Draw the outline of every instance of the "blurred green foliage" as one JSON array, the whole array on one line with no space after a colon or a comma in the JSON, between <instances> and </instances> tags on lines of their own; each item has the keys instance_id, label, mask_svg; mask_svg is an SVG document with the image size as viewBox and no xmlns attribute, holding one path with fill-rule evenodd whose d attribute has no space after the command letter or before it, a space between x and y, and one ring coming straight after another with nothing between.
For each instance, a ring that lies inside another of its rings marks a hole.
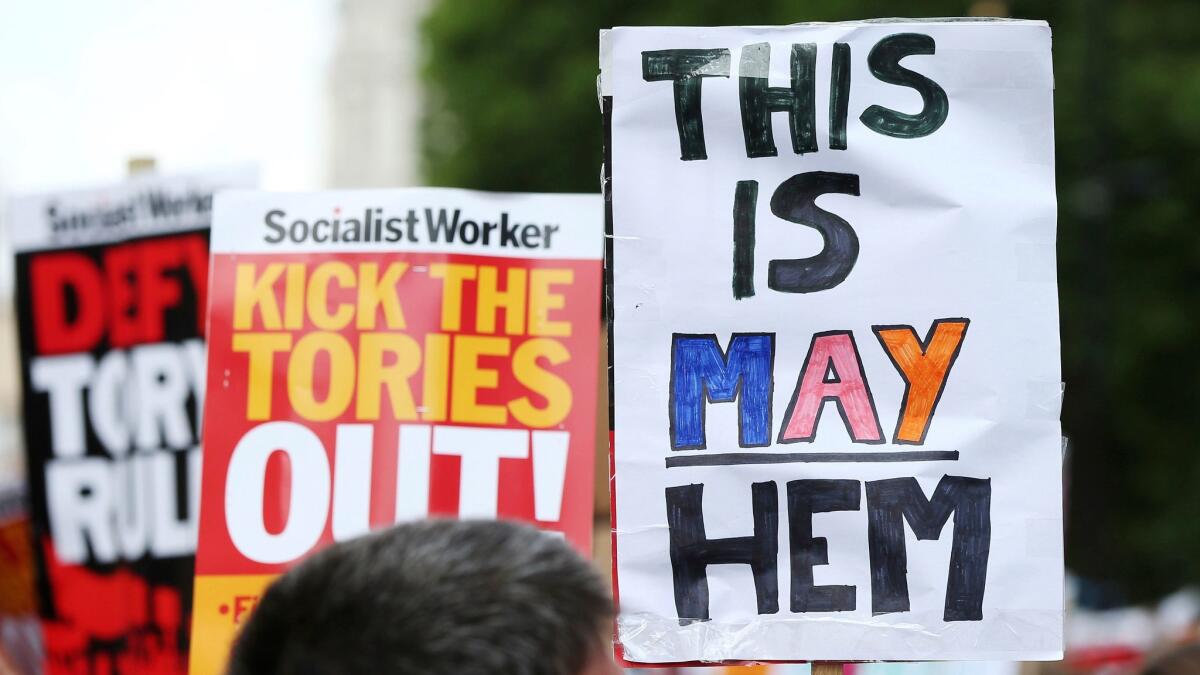
<instances>
[{"instance_id":1,"label":"blurred green foliage","mask_svg":"<svg viewBox=\"0 0 1200 675\"><path fill-rule=\"evenodd\" d=\"M1065 390L1062 423L1070 440L1068 566L1085 578L1112 583L1134 601L1154 597L1200 578L1200 418L1196 392L1200 365L1200 78L1200 4L1192 0L1061 0L1019 0L1008 3L974 3L975 8L1006 6L1010 16L1047 19L1054 30L1062 342ZM497 190L597 191L603 138L595 88L598 29L619 25L746 25L891 16L957 16L969 13L971 1L825 0L687 0L566 2L562 0L439 0L423 24L427 91L423 168L430 184Z\"/></svg>"}]
</instances>

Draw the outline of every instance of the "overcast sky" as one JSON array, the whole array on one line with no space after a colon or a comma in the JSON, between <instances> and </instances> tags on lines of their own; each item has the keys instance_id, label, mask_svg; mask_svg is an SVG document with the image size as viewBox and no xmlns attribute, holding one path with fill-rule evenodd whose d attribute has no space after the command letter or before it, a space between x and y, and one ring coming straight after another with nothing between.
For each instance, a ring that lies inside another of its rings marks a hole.
<instances>
[{"instance_id":1,"label":"overcast sky","mask_svg":"<svg viewBox=\"0 0 1200 675\"><path fill-rule=\"evenodd\" d=\"M323 97L328 59L336 31L334 0L0 0L0 192L15 193L111 182L124 177L127 157L153 155L163 171L189 171L252 162L258 166L264 189L308 189L322 186L325 178L321 162L325 126Z\"/></svg>"},{"instance_id":2,"label":"overcast sky","mask_svg":"<svg viewBox=\"0 0 1200 675\"><path fill-rule=\"evenodd\" d=\"M258 165L261 186L268 189L310 189L323 186L324 90L327 65L336 32L334 0L0 0L0 222L5 194L90 186L118 181L125 176L127 159L134 155L153 155L162 171L191 171L248 163ZM0 484L20 479L20 463L10 409L0 410ZM0 233L0 310L11 312L11 261L4 235ZM0 364L16 366L11 327L5 321Z\"/></svg>"}]
</instances>

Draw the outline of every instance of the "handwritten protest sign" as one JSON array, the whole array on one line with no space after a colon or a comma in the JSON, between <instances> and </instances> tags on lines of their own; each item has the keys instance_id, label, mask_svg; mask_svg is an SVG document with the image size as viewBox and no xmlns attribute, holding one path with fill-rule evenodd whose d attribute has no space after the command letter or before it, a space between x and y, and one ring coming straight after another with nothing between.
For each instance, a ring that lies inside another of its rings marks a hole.
<instances>
[{"instance_id":1,"label":"handwritten protest sign","mask_svg":"<svg viewBox=\"0 0 1200 675\"><path fill-rule=\"evenodd\" d=\"M898 20L765 28L619 28L602 35L602 89L609 126L613 327L615 564L620 606L618 640L627 661L1045 659L1061 656L1063 610L1059 351L1055 270L1055 217L1050 30L1042 21Z\"/></svg>"},{"instance_id":2,"label":"handwritten protest sign","mask_svg":"<svg viewBox=\"0 0 1200 675\"><path fill-rule=\"evenodd\" d=\"M233 192L219 195L214 222L208 395L191 673L219 673L234 635L269 580L316 549L392 523L434 515L525 520L561 534L586 553L591 542L602 213L599 195L500 195L441 188L296 194Z\"/></svg>"},{"instance_id":3,"label":"handwritten protest sign","mask_svg":"<svg viewBox=\"0 0 1200 675\"><path fill-rule=\"evenodd\" d=\"M214 189L253 186L253 169L186 175L140 177L109 187L28 195L12 201L8 231L16 253L16 297L20 336L24 436L26 452L46 673L107 672L186 673L187 626L190 613L200 471L199 427L204 381L204 314L208 268L208 238Z\"/></svg>"}]
</instances>

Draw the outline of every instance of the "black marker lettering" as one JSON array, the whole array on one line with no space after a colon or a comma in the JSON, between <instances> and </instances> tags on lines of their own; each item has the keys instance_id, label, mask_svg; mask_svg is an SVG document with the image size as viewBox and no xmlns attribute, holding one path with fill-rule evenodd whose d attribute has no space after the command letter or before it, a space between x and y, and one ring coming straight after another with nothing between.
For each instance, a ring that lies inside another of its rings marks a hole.
<instances>
[{"instance_id":1,"label":"black marker lettering","mask_svg":"<svg viewBox=\"0 0 1200 675\"><path fill-rule=\"evenodd\" d=\"M860 508L861 488L858 480L812 480L793 480L786 484L789 522L791 581L790 607L792 612L818 612L853 611L856 607L856 587L847 585L814 586L813 566L829 564L827 542L824 537L812 537L812 514L836 511L855 511Z\"/></svg>"},{"instance_id":2,"label":"black marker lettering","mask_svg":"<svg viewBox=\"0 0 1200 675\"><path fill-rule=\"evenodd\" d=\"M789 118L789 127L793 151L797 154L818 151L815 133L815 73L816 45L811 43L793 44L791 52L791 87L772 87L767 85L771 50L769 43L759 43L742 47L739 74L739 100L747 156L751 158L777 156L777 151L773 138L770 115L774 112L787 111Z\"/></svg>"},{"instance_id":3,"label":"black marker lettering","mask_svg":"<svg viewBox=\"0 0 1200 675\"><path fill-rule=\"evenodd\" d=\"M904 139L924 137L936 132L946 120L948 113L948 98L943 88L934 81L899 64L904 57L912 55L934 55L936 42L928 35L912 33L890 35L879 41L872 49L868 56L868 66L874 76L881 81L891 84L909 87L916 90L923 100L923 109L915 115L899 112L877 105L870 106L860 115L860 120L869 128L881 134Z\"/></svg>"},{"instance_id":4,"label":"black marker lettering","mask_svg":"<svg viewBox=\"0 0 1200 675\"><path fill-rule=\"evenodd\" d=\"M834 43L833 51L832 74L830 84L829 118L830 122L829 145L831 149L845 150L847 146L847 123L851 76L851 48L847 43Z\"/></svg>"},{"instance_id":5,"label":"black marker lettering","mask_svg":"<svg viewBox=\"0 0 1200 675\"><path fill-rule=\"evenodd\" d=\"M853 268L858 256L859 243L853 227L842 218L815 205L816 197L829 193L859 195L859 175L818 171L798 174L783 182L773 194L770 205L773 214L787 221L811 227L820 232L825 244L820 254L809 258L770 260L768 270L768 286L775 291L793 293L806 293L830 289L841 283Z\"/></svg>"},{"instance_id":6,"label":"black marker lettering","mask_svg":"<svg viewBox=\"0 0 1200 675\"><path fill-rule=\"evenodd\" d=\"M751 493L755 533L751 536L710 540L706 538L702 507L703 484L693 484L666 488L666 499L675 600L678 616L682 625L697 620L706 621L710 619L707 566L714 564L746 564L751 567L757 599L757 614L778 613L777 557L778 553L778 500L776 482L752 483Z\"/></svg>"},{"instance_id":7,"label":"black marker lettering","mask_svg":"<svg viewBox=\"0 0 1200 675\"><path fill-rule=\"evenodd\" d=\"M758 181L746 180L736 184L733 217L733 293L735 300L755 296L754 281L755 220L758 191Z\"/></svg>"},{"instance_id":8,"label":"black marker lettering","mask_svg":"<svg viewBox=\"0 0 1200 675\"><path fill-rule=\"evenodd\" d=\"M954 526L944 613L944 621L976 621L982 619L982 608L990 546L990 480L947 475L942 478L930 499L926 498L915 478L900 478L867 482L869 556L871 568L873 614L910 611L904 526L906 520L918 540L938 539L945 524L953 512Z\"/></svg>"},{"instance_id":9,"label":"black marker lettering","mask_svg":"<svg viewBox=\"0 0 1200 675\"><path fill-rule=\"evenodd\" d=\"M679 136L682 161L707 159L704 137L701 103L702 77L730 77L730 53L728 49L678 49L642 52L643 79L649 82L671 80L674 85L674 98L676 122Z\"/></svg>"}]
</instances>

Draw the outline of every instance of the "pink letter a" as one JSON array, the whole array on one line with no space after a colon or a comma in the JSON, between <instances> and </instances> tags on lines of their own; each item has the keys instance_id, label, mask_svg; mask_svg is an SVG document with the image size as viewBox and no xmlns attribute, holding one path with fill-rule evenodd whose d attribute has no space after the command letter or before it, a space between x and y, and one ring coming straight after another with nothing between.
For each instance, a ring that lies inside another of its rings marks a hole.
<instances>
[{"instance_id":1,"label":"pink letter a","mask_svg":"<svg viewBox=\"0 0 1200 675\"><path fill-rule=\"evenodd\" d=\"M795 393L784 416L786 421L778 439L780 443L809 442L814 440L819 415L826 400L834 401L854 442L871 444L882 443L884 439L853 336L850 331L831 331L814 335Z\"/></svg>"}]
</instances>

